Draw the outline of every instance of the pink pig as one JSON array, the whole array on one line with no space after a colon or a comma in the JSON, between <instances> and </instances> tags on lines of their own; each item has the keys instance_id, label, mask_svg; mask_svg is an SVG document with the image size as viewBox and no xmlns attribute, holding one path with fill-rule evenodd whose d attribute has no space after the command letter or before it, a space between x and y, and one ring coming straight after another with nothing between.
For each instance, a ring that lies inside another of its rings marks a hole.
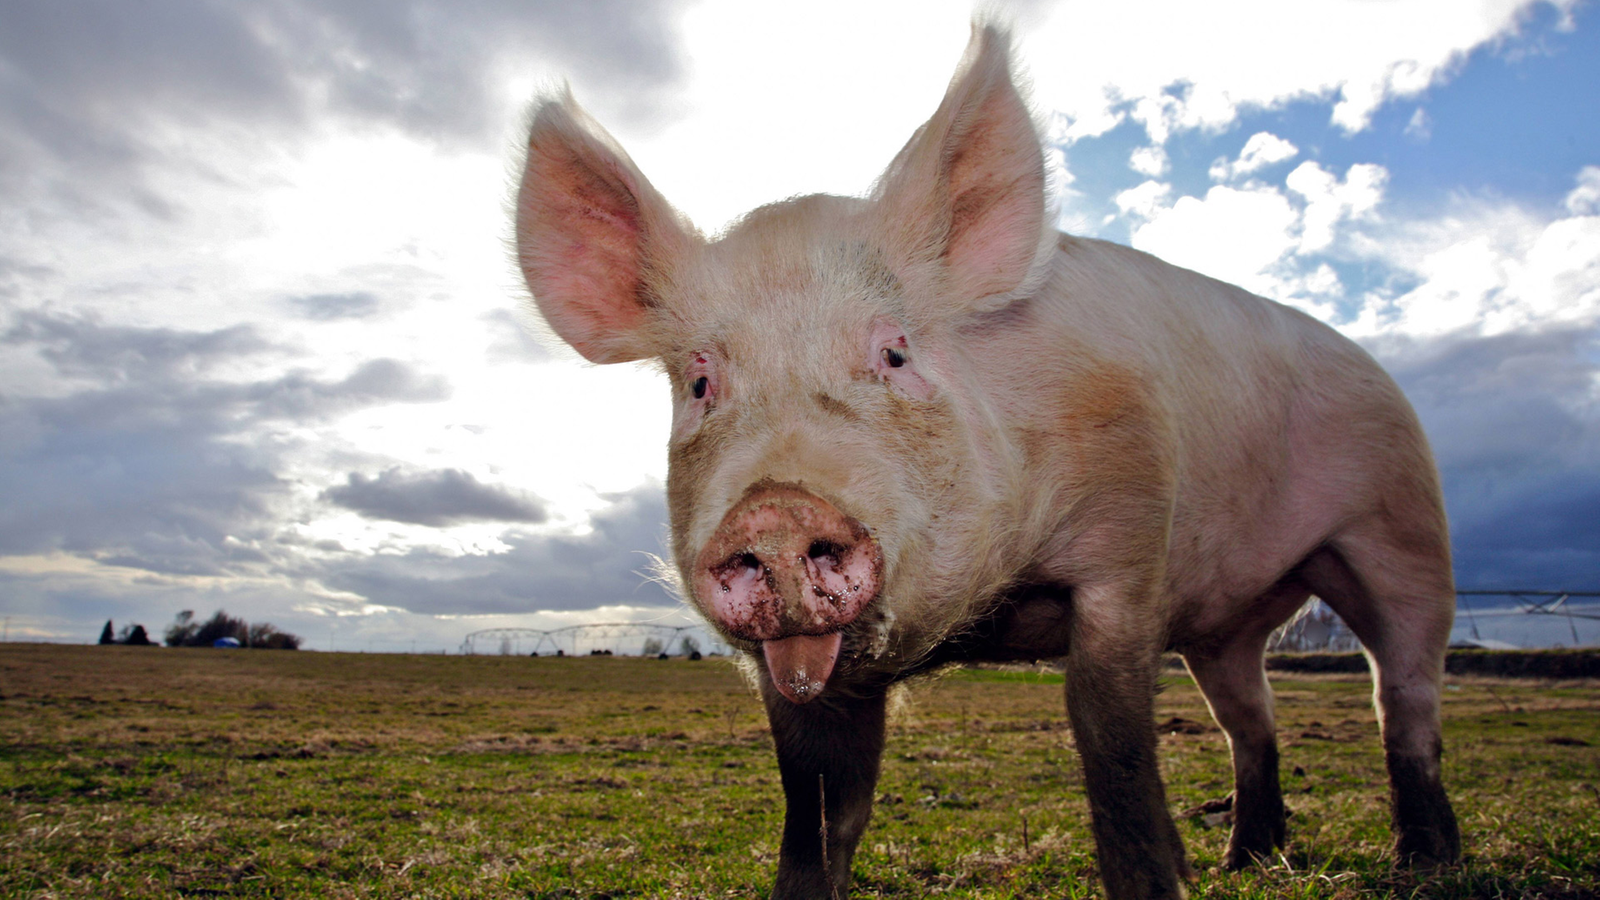
<instances>
[{"instance_id":1,"label":"pink pig","mask_svg":"<svg viewBox=\"0 0 1600 900\"><path fill-rule=\"evenodd\" d=\"M674 559L685 597L751 661L769 716L788 805L774 897L824 898L848 893L851 859L869 819L893 683L963 661L1064 659L1068 715L1083 766L1105 892L1112 898L1178 897L1188 868L1159 775L1151 700L1161 651L1180 651L1231 743L1236 789L1228 867L1268 856L1285 840L1272 700L1261 662L1267 637L1314 594L1330 604L1362 639L1374 666L1398 857L1425 865L1458 858L1458 828L1440 780L1439 684L1455 607L1448 536L1436 469L1414 413L1393 381L1356 345L1305 314L1124 247L1055 232L1047 210L1043 161L1035 125L1010 76L1007 37L981 25L940 107L899 153L867 199L807 196L755 209L712 240L701 235L656 192L612 139L565 94L542 101L533 120L516 211L518 258L538 307L554 331L594 363L658 360L673 392L668 487Z\"/></svg>"}]
</instances>

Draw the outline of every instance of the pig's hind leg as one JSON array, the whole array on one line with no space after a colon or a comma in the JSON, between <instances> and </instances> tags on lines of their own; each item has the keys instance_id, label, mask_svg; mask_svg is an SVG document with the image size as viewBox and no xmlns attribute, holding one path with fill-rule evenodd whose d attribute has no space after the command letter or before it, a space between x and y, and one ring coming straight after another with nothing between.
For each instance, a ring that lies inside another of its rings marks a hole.
<instances>
[{"instance_id":1,"label":"pig's hind leg","mask_svg":"<svg viewBox=\"0 0 1600 900\"><path fill-rule=\"evenodd\" d=\"M1233 826L1223 865L1228 869L1240 870L1270 856L1285 843L1285 812L1279 780L1279 757L1275 731L1273 696L1265 674L1263 660L1265 645L1273 630L1303 605L1310 591L1297 580L1285 580L1251 605L1248 619L1233 626L1223 642L1184 651L1188 669L1205 696L1213 716L1228 737L1234 771Z\"/></svg>"},{"instance_id":2,"label":"pig's hind leg","mask_svg":"<svg viewBox=\"0 0 1600 900\"><path fill-rule=\"evenodd\" d=\"M1447 543L1442 526L1418 525L1407 527L1391 518L1374 517L1354 525L1309 558L1302 571L1311 588L1344 619L1364 645L1374 670L1374 691L1390 784L1391 816L1397 862L1425 866L1457 862L1461 851L1457 822L1441 782L1440 692L1444 657L1454 616L1455 600Z\"/></svg>"}]
</instances>

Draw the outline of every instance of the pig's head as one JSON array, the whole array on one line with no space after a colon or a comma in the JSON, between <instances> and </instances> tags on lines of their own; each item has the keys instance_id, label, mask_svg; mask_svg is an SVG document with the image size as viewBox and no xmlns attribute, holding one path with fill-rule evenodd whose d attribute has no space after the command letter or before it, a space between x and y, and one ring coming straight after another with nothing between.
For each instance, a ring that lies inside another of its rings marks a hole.
<instances>
[{"instance_id":1,"label":"pig's head","mask_svg":"<svg viewBox=\"0 0 1600 900\"><path fill-rule=\"evenodd\" d=\"M1003 558L1011 466L983 386L964 359L963 331L1036 289L1055 237L1046 220L1043 162L1032 120L1009 75L1005 36L980 28L939 109L896 157L870 198L804 197L756 209L715 240L706 240L664 201L610 137L565 95L543 102L533 118L516 219L519 261L537 305L553 330L592 362L656 359L669 377L674 409L668 483L674 561L687 599L735 644L762 655L775 687L793 702L806 703L842 673L903 668L959 626L1009 577Z\"/></svg>"}]
</instances>

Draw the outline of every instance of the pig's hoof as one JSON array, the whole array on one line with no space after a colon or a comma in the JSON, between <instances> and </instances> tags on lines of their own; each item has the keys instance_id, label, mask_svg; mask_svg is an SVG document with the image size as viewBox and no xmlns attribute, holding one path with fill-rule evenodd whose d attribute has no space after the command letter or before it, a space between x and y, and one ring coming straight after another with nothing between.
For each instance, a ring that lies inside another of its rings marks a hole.
<instances>
[{"instance_id":1,"label":"pig's hoof","mask_svg":"<svg viewBox=\"0 0 1600 900\"><path fill-rule=\"evenodd\" d=\"M1239 871L1264 862L1270 862L1285 842L1285 827L1281 817L1275 822L1270 822L1263 828L1259 822L1242 822L1237 820L1230 841L1229 848L1223 860L1223 867L1230 871Z\"/></svg>"},{"instance_id":2,"label":"pig's hoof","mask_svg":"<svg viewBox=\"0 0 1600 900\"><path fill-rule=\"evenodd\" d=\"M1226 871L1239 871L1251 868L1269 859L1272 853L1271 849L1264 850L1251 849L1237 846L1229 848L1222 861L1221 867Z\"/></svg>"},{"instance_id":3,"label":"pig's hoof","mask_svg":"<svg viewBox=\"0 0 1600 900\"><path fill-rule=\"evenodd\" d=\"M1452 865L1458 862L1460 857L1460 847L1459 836L1454 829L1443 830L1437 829L1417 829L1403 835L1397 842L1395 850L1396 865L1417 869L1431 869Z\"/></svg>"}]
</instances>

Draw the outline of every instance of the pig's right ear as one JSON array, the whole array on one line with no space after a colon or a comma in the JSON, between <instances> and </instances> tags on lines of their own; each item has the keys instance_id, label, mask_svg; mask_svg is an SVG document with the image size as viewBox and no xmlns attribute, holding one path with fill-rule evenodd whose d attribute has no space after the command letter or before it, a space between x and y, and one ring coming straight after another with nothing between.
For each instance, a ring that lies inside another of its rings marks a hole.
<instances>
[{"instance_id":1,"label":"pig's right ear","mask_svg":"<svg viewBox=\"0 0 1600 900\"><path fill-rule=\"evenodd\" d=\"M977 22L965 57L936 113L909 140L880 180L875 192L880 216L879 233L900 275L916 289L927 289L955 304L949 311L986 307L1033 290L1044 275L1056 236L1047 212L1044 161L1033 120L1011 77L1009 38L1001 29Z\"/></svg>"},{"instance_id":2,"label":"pig's right ear","mask_svg":"<svg viewBox=\"0 0 1600 900\"><path fill-rule=\"evenodd\" d=\"M526 161L516 202L516 245L519 264L542 315L556 333L590 361L600 363L622 362L654 355L658 344L652 334L660 325L652 277L697 238L694 232L650 185L615 141L564 92L537 107L529 134Z\"/></svg>"}]
</instances>

